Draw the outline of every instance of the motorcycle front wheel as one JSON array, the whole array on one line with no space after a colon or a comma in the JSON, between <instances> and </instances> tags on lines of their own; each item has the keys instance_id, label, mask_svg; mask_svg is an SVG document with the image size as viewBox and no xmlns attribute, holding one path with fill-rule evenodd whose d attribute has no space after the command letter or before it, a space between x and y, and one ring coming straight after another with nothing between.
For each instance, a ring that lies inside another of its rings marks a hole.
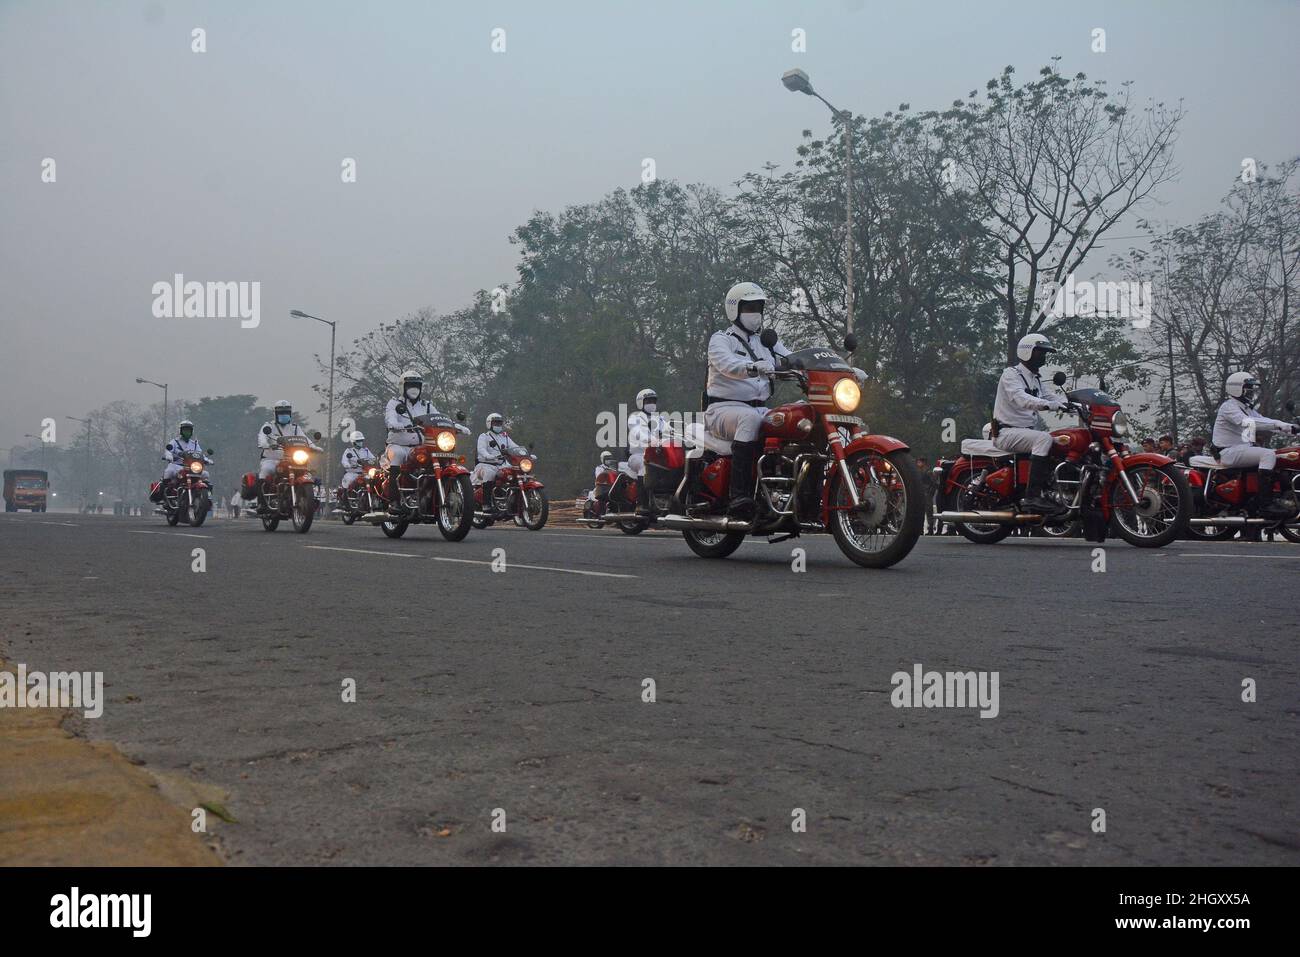
<instances>
[{"instance_id":1,"label":"motorcycle front wheel","mask_svg":"<svg viewBox=\"0 0 1300 957\"><path fill-rule=\"evenodd\" d=\"M830 497L832 508L830 519L831 532L842 552L859 566L872 568L886 568L902 560L912 549L921 535L924 521L924 505L921 476L915 463L908 451L900 450L883 455L879 452L865 450L848 457L847 464L864 509L852 510L852 501L842 474L837 470Z\"/></svg>"},{"instance_id":2,"label":"motorcycle front wheel","mask_svg":"<svg viewBox=\"0 0 1300 957\"><path fill-rule=\"evenodd\" d=\"M524 528L531 531L537 531L544 527L547 521L549 513L549 502L545 492L540 489L529 489L522 492L523 499L521 511L519 517Z\"/></svg>"},{"instance_id":3,"label":"motorcycle front wheel","mask_svg":"<svg viewBox=\"0 0 1300 957\"><path fill-rule=\"evenodd\" d=\"M1111 489L1112 521L1120 536L1127 542L1137 547L1164 547L1184 533L1191 510L1191 493L1182 471L1173 466L1155 467L1148 465L1140 465L1126 470L1139 498L1135 504L1122 480L1117 478Z\"/></svg>"},{"instance_id":4,"label":"motorcycle front wheel","mask_svg":"<svg viewBox=\"0 0 1300 957\"><path fill-rule=\"evenodd\" d=\"M291 520L294 530L301 534L309 531L313 523L316 511L316 501L313 487L309 484L300 487L291 512Z\"/></svg>"},{"instance_id":5,"label":"motorcycle front wheel","mask_svg":"<svg viewBox=\"0 0 1300 957\"><path fill-rule=\"evenodd\" d=\"M169 526L175 526L179 523L181 515L181 509L169 510L165 509L165 514L166 520Z\"/></svg>"},{"instance_id":6,"label":"motorcycle front wheel","mask_svg":"<svg viewBox=\"0 0 1300 957\"><path fill-rule=\"evenodd\" d=\"M446 498L438 508L438 528L443 537L451 541L459 541L465 538L469 531L475 516L473 488L469 475L459 475L451 484L446 494Z\"/></svg>"},{"instance_id":7,"label":"motorcycle front wheel","mask_svg":"<svg viewBox=\"0 0 1300 957\"><path fill-rule=\"evenodd\" d=\"M279 516L262 516L261 520L264 530L270 532L274 532L278 527L280 520Z\"/></svg>"},{"instance_id":8,"label":"motorcycle front wheel","mask_svg":"<svg viewBox=\"0 0 1300 957\"><path fill-rule=\"evenodd\" d=\"M190 516L189 524L193 527L198 527L202 526L210 510L211 505L209 492L205 489L201 489L195 494Z\"/></svg>"},{"instance_id":9,"label":"motorcycle front wheel","mask_svg":"<svg viewBox=\"0 0 1300 957\"><path fill-rule=\"evenodd\" d=\"M646 523L640 519L639 521L623 522L616 524L620 531L627 535L638 535L648 527Z\"/></svg>"}]
</instances>

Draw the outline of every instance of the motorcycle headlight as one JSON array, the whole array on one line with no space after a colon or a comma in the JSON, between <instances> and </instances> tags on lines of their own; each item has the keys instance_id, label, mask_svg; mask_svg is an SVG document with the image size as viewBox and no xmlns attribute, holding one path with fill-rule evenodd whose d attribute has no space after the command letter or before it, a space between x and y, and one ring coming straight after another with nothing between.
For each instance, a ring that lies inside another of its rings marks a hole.
<instances>
[{"instance_id":1,"label":"motorcycle headlight","mask_svg":"<svg viewBox=\"0 0 1300 957\"><path fill-rule=\"evenodd\" d=\"M442 452L449 452L454 451L456 444L456 439L455 434L449 431L443 431L438 434L436 441L438 449Z\"/></svg>"},{"instance_id":2,"label":"motorcycle headlight","mask_svg":"<svg viewBox=\"0 0 1300 957\"><path fill-rule=\"evenodd\" d=\"M1126 414L1122 411L1117 411L1112 418L1112 430L1114 435L1118 437L1124 437L1130 434L1130 424Z\"/></svg>"},{"instance_id":3,"label":"motorcycle headlight","mask_svg":"<svg viewBox=\"0 0 1300 957\"><path fill-rule=\"evenodd\" d=\"M201 462L195 461L192 460L189 467L192 473L199 474L203 471L203 466Z\"/></svg>"},{"instance_id":4,"label":"motorcycle headlight","mask_svg":"<svg viewBox=\"0 0 1300 957\"><path fill-rule=\"evenodd\" d=\"M372 479L377 475L378 468L372 467L366 472L366 477Z\"/></svg>"},{"instance_id":5,"label":"motorcycle headlight","mask_svg":"<svg viewBox=\"0 0 1300 957\"><path fill-rule=\"evenodd\" d=\"M520 460L519 466L521 470L526 473L532 471L534 467L534 463L531 458L526 457Z\"/></svg>"},{"instance_id":6,"label":"motorcycle headlight","mask_svg":"<svg viewBox=\"0 0 1300 957\"><path fill-rule=\"evenodd\" d=\"M833 390L833 397L836 407L842 412L847 413L856 410L861 400L861 390L855 379L847 377L837 381Z\"/></svg>"},{"instance_id":7,"label":"motorcycle headlight","mask_svg":"<svg viewBox=\"0 0 1300 957\"><path fill-rule=\"evenodd\" d=\"M292 452L292 460L294 464L302 465L307 463L309 456L307 451L303 449L297 449Z\"/></svg>"}]
</instances>

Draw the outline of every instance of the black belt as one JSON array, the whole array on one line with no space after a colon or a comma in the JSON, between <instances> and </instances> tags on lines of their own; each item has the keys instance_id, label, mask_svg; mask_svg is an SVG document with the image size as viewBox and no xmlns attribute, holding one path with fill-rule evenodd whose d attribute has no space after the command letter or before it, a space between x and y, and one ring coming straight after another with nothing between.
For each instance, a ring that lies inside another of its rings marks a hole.
<instances>
[{"instance_id":1,"label":"black belt","mask_svg":"<svg viewBox=\"0 0 1300 957\"><path fill-rule=\"evenodd\" d=\"M715 403L724 402L736 402L744 404L750 407L762 407L764 404L764 400L744 400L723 398L707 395L705 397L705 408Z\"/></svg>"}]
</instances>

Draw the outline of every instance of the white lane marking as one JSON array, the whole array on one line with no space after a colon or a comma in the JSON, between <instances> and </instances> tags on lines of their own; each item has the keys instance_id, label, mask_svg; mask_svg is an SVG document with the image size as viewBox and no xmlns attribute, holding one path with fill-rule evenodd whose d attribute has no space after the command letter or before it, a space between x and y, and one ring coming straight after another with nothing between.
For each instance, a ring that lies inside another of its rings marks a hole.
<instances>
[{"instance_id":1,"label":"white lane marking","mask_svg":"<svg viewBox=\"0 0 1300 957\"><path fill-rule=\"evenodd\" d=\"M597 577L626 578L640 578L635 575L592 571L543 566L520 564L506 561L507 570L515 568L520 569L538 570ZM493 561L461 559L431 556L431 560L445 562L492 566Z\"/></svg>"},{"instance_id":2,"label":"white lane marking","mask_svg":"<svg viewBox=\"0 0 1300 957\"><path fill-rule=\"evenodd\" d=\"M148 534L185 537L208 539L214 538L213 536L193 533L173 532L163 532L159 530L129 530L133 533L138 534Z\"/></svg>"},{"instance_id":3,"label":"white lane marking","mask_svg":"<svg viewBox=\"0 0 1300 957\"><path fill-rule=\"evenodd\" d=\"M38 524L58 526L69 527L80 527L77 523L56 522L48 521L37 521Z\"/></svg>"},{"instance_id":4,"label":"white lane marking","mask_svg":"<svg viewBox=\"0 0 1300 957\"><path fill-rule=\"evenodd\" d=\"M394 557L407 558L418 558L423 556L411 553L399 553L387 551L361 549L341 547L319 546L305 545L304 547L310 549L327 550Z\"/></svg>"},{"instance_id":5,"label":"white lane marking","mask_svg":"<svg viewBox=\"0 0 1300 957\"><path fill-rule=\"evenodd\" d=\"M1202 558L1206 557L1236 559L1261 559L1265 560L1282 559L1300 559L1300 555L1250 555L1226 553L1196 553L1183 552L1178 554L1182 557Z\"/></svg>"}]
</instances>

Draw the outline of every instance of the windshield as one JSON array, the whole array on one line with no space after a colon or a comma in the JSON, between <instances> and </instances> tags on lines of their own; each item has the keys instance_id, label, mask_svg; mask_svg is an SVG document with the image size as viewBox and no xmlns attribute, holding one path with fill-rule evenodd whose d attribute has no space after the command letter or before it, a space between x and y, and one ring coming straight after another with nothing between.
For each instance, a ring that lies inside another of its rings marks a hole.
<instances>
[{"instance_id":1,"label":"windshield","mask_svg":"<svg viewBox=\"0 0 1300 957\"><path fill-rule=\"evenodd\" d=\"M791 363L796 367L810 370L851 372L852 368L839 354L825 347L815 347L791 353Z\"/></svg>"},{"instance_id":2,"label":"windshield","mask_svg":"<svg viewBox=\"0 0 1300 957\"><path fill-rule=\"evenodd\" d=\"M1076 390L1068 393L1067 397L1072 401L1093 406L1120 406L1118 400L1101 390L1087 388Z\"/></svg>"},{"instance_id":3,"label":"windshield","mask_svg":"<svg viewBox=\"0 0 1300 957\"><path fill-rule=\"evenodd\" d=\"M37 479L19 479L16 483L16 488L29 489L40 489L45 487L43 480Z\"/></svg>"}]
</instances>

